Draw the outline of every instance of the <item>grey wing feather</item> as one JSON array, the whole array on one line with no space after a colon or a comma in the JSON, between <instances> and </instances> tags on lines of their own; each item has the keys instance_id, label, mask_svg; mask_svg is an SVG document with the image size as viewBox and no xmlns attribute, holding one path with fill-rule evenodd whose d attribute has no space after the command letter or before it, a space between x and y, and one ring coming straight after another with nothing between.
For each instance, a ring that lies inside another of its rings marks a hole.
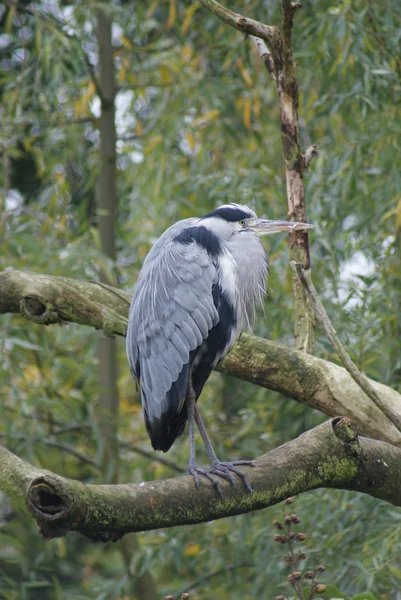
<instances>
[{"instance_id":1,"label":"grey wing feather","mask_svg":"<svg viewBox=\"0 0 401 600\"><path fill-rule=\"evenodd\" d=\"M162 246L162 237L156 252L150 253L145 261L139 277L130 310L126 342L128 359L132 373L140 379L141 397L148 431L154 448L166 451L185 426L186 416L178 418L184 406L189 374L191 355L203 342L211 328L218 322L219 316L213 302L212 289L217 280L217 270L206 250L194 242L186 245L170 240Z\"/></svg>"}]
</instances>

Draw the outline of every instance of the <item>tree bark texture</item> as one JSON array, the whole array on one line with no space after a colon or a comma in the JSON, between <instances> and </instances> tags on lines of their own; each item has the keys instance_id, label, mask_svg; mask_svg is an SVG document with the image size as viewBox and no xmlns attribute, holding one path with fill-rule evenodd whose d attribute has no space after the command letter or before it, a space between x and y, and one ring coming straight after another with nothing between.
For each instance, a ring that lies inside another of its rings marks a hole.
<instances>
[{"instance_id":1,"label":"tree bark texture","mask_svg":"<svg viewBox=\"0 0 401 600\"><path fill-rule=\"evenodd\" d=\"M401 434L357 385L345 369L333 363L252 335L243 334L232 350L217 369L225 373L278 392L318 410L329 416L347 416L355 420L361 433L401 447ZM73 322L103 330L106 335L125 335L131 295L124 291L94 282L86 282L65 278L15 271L0 273L0 314L9 313L21 314L30 321L46 325L57 323ZM387 386L370 380L377 392L396 413L401 416L401 395Z\"/></svg>"},{"instance_id":2,"label":"tree bark texture","mask_svg":"<svg viewBox=\"0 0 401 600\"><path fill-rule=\"evenodd\" d=\"M111 29L112 25L110 17L99 7L96 11L96 35L99 58L99 76L98 87L101 103L101 111L99 123L100 139L100 166L97 190L97 215L102 253L114 263L116 254L115 239L117 205L116 172L115 80L114 55L112 44ZM101 470L106 481L114 483L118 482L118 464L117 419L119 404L117 381L116 341L102 336L98 341L99 369L98 367L99 396L97 418L101 443ZM108 274L100 271L100 281L106 284L113 283Z\"/></svg>"},{"instance_id":3,"label":"tree bark texture","mask_svg":"<svg viewBox=\"0 0 401 600\"><path fill-rule=\"evenodd\" d=\"M22 505L36 520L43 536L48 539L63 536L69 531L76 531L93 540L104 541L116 541L127 533L203 522L249 512L279 503L290 496L321 487L327 487L359 491L387 501L397 506L401 506L401 449L385 443L358 437L356 426L349 418L335 418L305 433L299 437L255 460L255 466L245 468L254 491L249 495L241 485L234 487L226 482L222 482L224 497L220 497L210 482L202 479L200 488L196 489L192 476L134 484L104 485L88 485L37 469L0 447L0 489Z\"/></svg>"}]
</instances>

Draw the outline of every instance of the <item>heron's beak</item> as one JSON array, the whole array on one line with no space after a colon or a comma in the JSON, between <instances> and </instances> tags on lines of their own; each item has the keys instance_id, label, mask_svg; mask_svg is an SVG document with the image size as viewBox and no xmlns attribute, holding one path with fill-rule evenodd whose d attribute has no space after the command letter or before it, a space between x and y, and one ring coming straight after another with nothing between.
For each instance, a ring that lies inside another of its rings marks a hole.
<instances>
[{"instance_id":1,"label":"heron's beak","mask_svg":"<svg viewBox=\"0 0 401 600\"><path fill-rule=\"evenodd\" d=\"M277 221L262 219L249 219L246 225L246 229L250 229L253 231L259 236L272 234L282 232L289 232L301 230L305 230L313 228L312 224L300 222Z\"/></svg>"}]
</instances>

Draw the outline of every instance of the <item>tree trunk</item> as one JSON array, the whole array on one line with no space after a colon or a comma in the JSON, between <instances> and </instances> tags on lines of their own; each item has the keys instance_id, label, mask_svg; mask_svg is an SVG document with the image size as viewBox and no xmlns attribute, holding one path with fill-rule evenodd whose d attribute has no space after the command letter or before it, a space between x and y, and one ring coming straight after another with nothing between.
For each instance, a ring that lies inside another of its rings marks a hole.
<instances>
[{"instance_id":1,"label":"tree trunk","mask_svg":"<svg viewBox=\"0 0 401 600\"><path fill-rule=\"evenodd\" d=\"M114 78L115 74L111 30L112 22L108 15L99 8L96 12L96 33L99 55L99 81L97 85L101 103L100 130L100 167L97 204L97 211L102 253L114 263L116 255L115 239L116 235L116 217L118 203L116 185L116 146L115 101L116 90ZM118 373L116 348L117 340L101 336L99 343L99 384L100 388L98 422L101 444L101 460L102 472L105 482L118 483L118 461L119 455L117 435L117 423L119 408L119 398L117 384ZM132 583L139 600L157 600L158 596L154 579L149 571L144 571L138 578L130 569L133 556L140 551L137 540L132 536L128 536L119 543L128 574L132 579ZM108 273L101 271L100 280L105 284L115 284L114 276L112 282Z\"/></svg>"}]
</instances>

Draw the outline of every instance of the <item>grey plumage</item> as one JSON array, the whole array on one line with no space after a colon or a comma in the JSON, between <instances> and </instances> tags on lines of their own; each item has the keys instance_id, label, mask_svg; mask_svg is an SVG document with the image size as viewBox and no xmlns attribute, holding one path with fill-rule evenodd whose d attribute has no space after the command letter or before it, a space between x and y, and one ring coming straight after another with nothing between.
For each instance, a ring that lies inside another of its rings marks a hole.
<instances>
[{"instance_id":1,"label":"grey plumage","mask_svg":"<svg viewBox=\"0 0 401 600\"><path fill-rule=\"evenodd\" d=\"M306 224L257 220L256 214L246 206L231 204L219 208L202 218L192 218L177 222L164 232L146 257L138 279L130 310L126 342L129 364L133 375L140 380L141 397L147 428L153 447L166 452L184 429L188 414L188 390L193 388L196 400L213 368L229 351L243 328L252 322L255 306L263 300L268 266L266 253L258 235L294 228L308 228Z\"/></svg>"}]
</instances>

